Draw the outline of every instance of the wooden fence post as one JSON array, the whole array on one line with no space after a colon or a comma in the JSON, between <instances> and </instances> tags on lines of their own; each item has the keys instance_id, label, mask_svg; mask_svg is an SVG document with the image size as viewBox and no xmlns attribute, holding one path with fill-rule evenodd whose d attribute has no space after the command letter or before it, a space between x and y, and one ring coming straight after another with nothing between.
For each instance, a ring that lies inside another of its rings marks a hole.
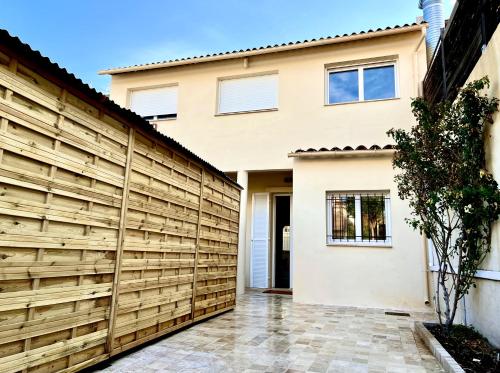
<instances>
[{"instance_id":1,"label":"wooden fence post","mask_svg":"<svg viewBox=\"0 0 500 373\"><path fill-rule=\"evenodd\" d=\"M201 182L200 195L198 215L195 248L194 270L193 277L193 291L191 307L191 318L194 322L195 312L195 307L196 291L197 281L198 263L199 253L200 235L201 225L202 209L204 189L205 175L205 170L202 168Z\"/></svg>"},{"instance_id":2,"label":"wooden fence post","mask_svg":"<svg viewBox=\"0 0 500 373\"><path fill-rule=\"evenodd\" d=\"M115 258L115 265L111 299L106 350L110 354L112 354L114 339L114 334L118 304L119 292L119 285L121 270L123 248L125 237L127 214L129 194L130 179L132 158L134 150L134 146L135 134L134 129L130 126L128 141L127 155L125 167L124 184L122 195L119 228L116 251Z\"/></svg>"}]
</instances>

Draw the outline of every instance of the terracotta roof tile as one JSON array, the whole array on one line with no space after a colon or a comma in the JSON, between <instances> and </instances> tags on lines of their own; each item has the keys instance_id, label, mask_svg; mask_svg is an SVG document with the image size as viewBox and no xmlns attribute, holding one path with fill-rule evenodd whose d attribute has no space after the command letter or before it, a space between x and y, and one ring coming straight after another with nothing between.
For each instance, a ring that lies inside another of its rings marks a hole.
<instances>
[{"instance_id":1,"label":"terracotta roof tile","mask_svg":"<svg viewBox=\"0 0 500 373\"><path fill-rule=\"evenodd\" d=\"M374 145L368 147L364 145L359 145L355 147L349 146L344 146L343 148L335 147L330 148L322 147L318 149L312 148L308 148L307 150L299 149L292 152L292 154L297 153L312 153L331 152L335 152L358 151L362 151L385 150L390 150L395 149L394 145L389 144L382 146L374 144Z\"/></svg>"},{"instance_id":2,"label":"terracotta roof tile","mask_svg":"<svg viewBox=\"0 0 500 373\"><path fill-rule=\"evenodd\" d=\"M298 46L307 47L308 45L315 46L315 42L326 40L331 40L361 35L365 35L380 32L414 27L423 25L425 23L415 23L391 26L381 28L365 30L348 34L346 33L341 35L329 36L317 38L286 42L285 43L256 47L230 51L211 53L203 55L186 57L141 64L106 69L98 72L102 74L108 74L119 73L118 70L125 69L131 69L135 68L140 69L152 68L159 67L156 65L162 65L173 64L185 61L197 62L202 59L213 58L219 56L225 56L233 54L239 54L247 52L270 50L271 53L273 49L289 46Z\"/></svg>"}]
</instances>

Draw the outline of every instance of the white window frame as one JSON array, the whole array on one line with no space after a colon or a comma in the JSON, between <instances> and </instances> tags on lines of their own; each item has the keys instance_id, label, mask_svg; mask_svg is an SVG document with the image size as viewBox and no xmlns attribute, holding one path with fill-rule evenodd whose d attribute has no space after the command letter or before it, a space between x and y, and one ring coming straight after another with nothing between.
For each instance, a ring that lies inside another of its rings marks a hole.
<instances>
[{"instance_id":1,"label":"white window frame","mask_svg":"<svg viewBox=\"0 0 500 373\"><path fill-rule=\"evenodd\" d=\"M391 209L391 205L390 192L386 191L349 191L345 192L333 191L326 192L326 224L327 222L326 233L327 245L352 246L361 246L392 247L392 232ZM385 203L384 215L386 226L386 240L368 240L357 237L362 237L361 197L365 197L366 196L383 196ZM340 196L355 197L355 239L333 239L332 225L333 221L332 216L332 203L331 198Z\"/></svg>"},{"instance_id":2,"label":"white window frame","mask_svg":"<svg viewBox=\"0 0 500 373\"><path fill-rule=\"evenodd\" d=\"M170 83L168 84L156 85L150 86L146 86L130 88L127 91L127 109L131 110L131 104L132 96L133 92L142 91L150 89L169 88L177 88L177 99L176 116L167 118L159 118L155 115L152 119L145 119L151 122L174 121L178 119L179 115L178 109L179 95L179 83ZM157 125L153 123L153 124L156 129Z\"/></svg>"},{"instance_id":3,"label":"white window frame","mask_svg":"<svg viewBox=\"0 0 500 373\"><path fill-rule=\"evenodd\" d=\"M278 111L279 107L279 91L280 87L279 76L279 71L273 70L274 71L258 72L260 73L238 75L222 77L217 78L217 90L215 108L215 116L222 116L238 114L254 113L265 112ZM260 77L269 75L276 75L278 80L277 89L276 96L277 94L277 99L276 106L271 108L267 108L251 110L246 110L226 112L220 112L221 94L221 83L228 80Z\"/></svg>"},{"instance_id":4,"label":"white window frame","mask_svg":"<svg viewBox=\"0 0 500 373\"><path fill-rule=\"evenodd\" d=\"M363 102L372 102L399 99L399 76L397 60L392 59L386 61L373 63L353 64L335 67L327 67L325 70L325 105L329 106ZM386 67L388 66L394 66L394 71L395 93L394 97L388 98L375 99L365 100L364 95L364 75L363 73L364 69L380 67ZM331 73L347 71L355 71L356 69L358 73L358 100L349 101L333 103L330 103L329 90L330 81L329 77Z\"/></svg>"}]
</instances>

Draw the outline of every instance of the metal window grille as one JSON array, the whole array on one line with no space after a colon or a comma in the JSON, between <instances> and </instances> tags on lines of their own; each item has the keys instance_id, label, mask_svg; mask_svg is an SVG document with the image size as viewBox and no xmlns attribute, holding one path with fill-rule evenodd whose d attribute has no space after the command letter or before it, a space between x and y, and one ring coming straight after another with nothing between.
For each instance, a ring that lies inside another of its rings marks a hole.
<instances>
[{"instance_id":1,"label":"metal window grille","mask_svg":"<svg viewBox=\"0 0 500 373\"><path fill-rule=\"evenodd\" d=\"M385 193L358 193L354 194L336 193L327 193L327 201L328 221L327 240L329 243L342 242L352 242L379 243L386 244L391 242L389 210L390 210L390 197Z\"/></svg>"}]
</instances>

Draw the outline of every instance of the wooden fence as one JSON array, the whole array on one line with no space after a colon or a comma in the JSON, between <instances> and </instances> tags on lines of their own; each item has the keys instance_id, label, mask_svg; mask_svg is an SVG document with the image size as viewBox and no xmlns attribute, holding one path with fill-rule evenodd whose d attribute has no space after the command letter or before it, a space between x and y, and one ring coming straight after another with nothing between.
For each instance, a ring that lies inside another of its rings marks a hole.
<instances>
[{"instance_id":1,"label":"wooden fence","mask_svg":"<svg viewBox=\"0 0 500 373\"><path fill-rule=\"evenodd\" d=\"M170 146L165 138L145 129L145 123L122 118L111 109L99 105L54 79L28 55L25 61L7 48L0 48L0 372L73 372L106 359L113 355L197 321L233 308L235 301L238 230L239 190L237 185L181 147Z\"/></svg>"}]
</instances>

